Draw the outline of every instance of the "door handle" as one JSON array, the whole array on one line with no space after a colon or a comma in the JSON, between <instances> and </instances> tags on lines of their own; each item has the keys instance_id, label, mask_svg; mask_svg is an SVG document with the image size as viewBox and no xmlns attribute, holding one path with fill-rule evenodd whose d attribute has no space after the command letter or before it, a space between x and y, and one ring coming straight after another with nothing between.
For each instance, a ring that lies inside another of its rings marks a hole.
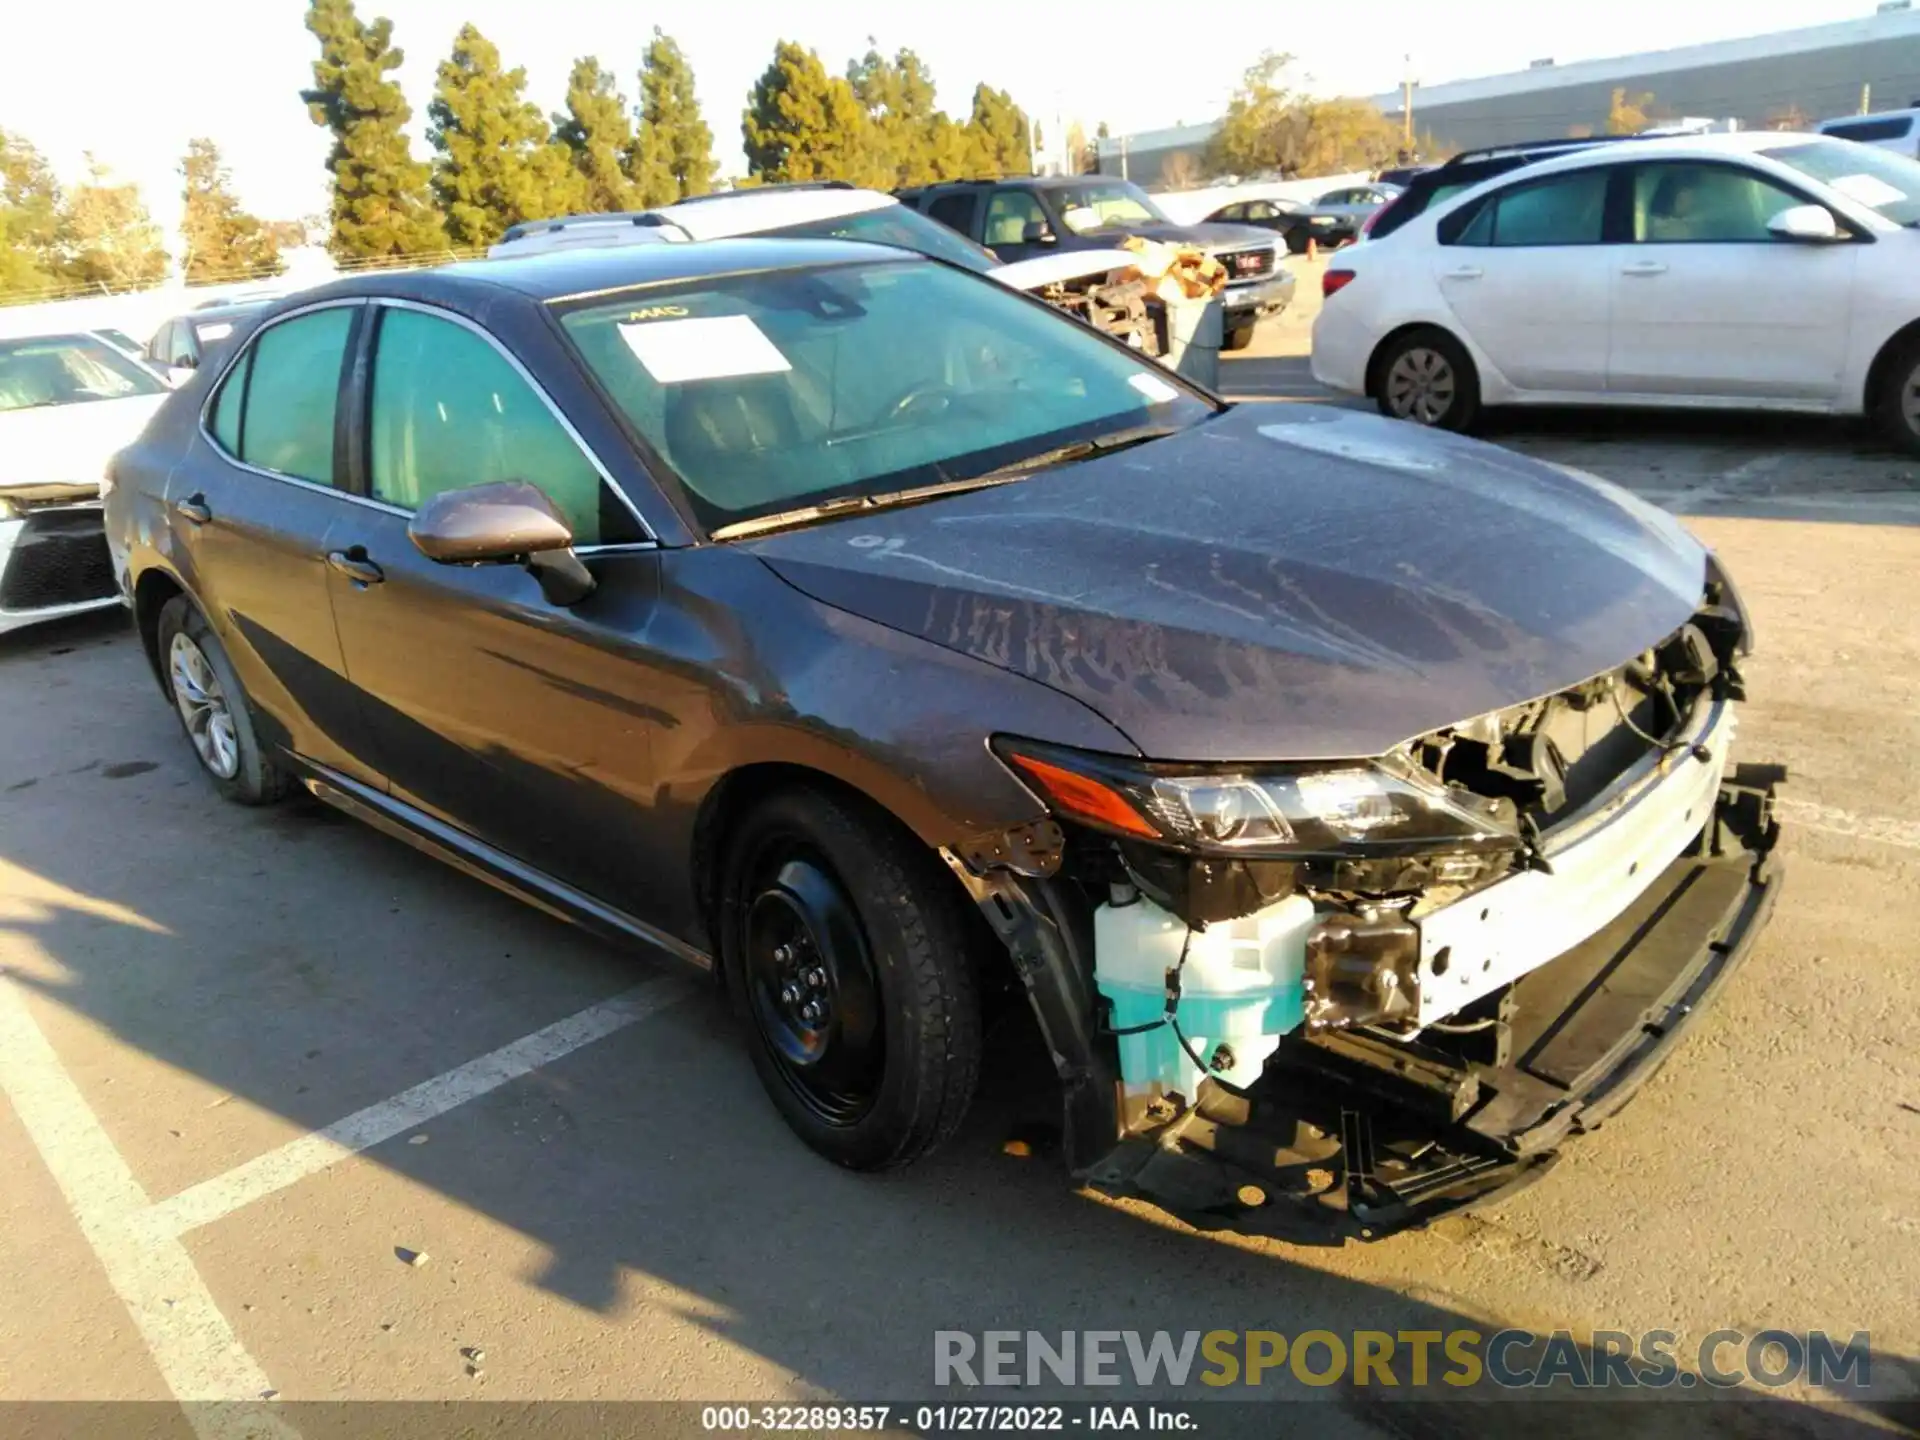
<instances>
[{"instance_id":1,"label":"door handle","mask_svg":"<svg viewBox=\"0 0 1920 1440\"><path fill-rule=\"evenodd\" d=\"M202 493L197 492L191 496L175 503L175 512L190 523L197 526L208 523L212 518L212 512L206 503Z\"/></svg>"},{"instance_id":2,"label":"door handle","mask_svg":"<svg viewBox=\"0 0 1920 1440\"><path fill-rule=\"evenodd\" d=\"M1484 272L1480 267L1472 266L1460 266L1446 273L1442 278L1460 280L1471 280L1481 278Z\"/></svg>"},{"instance_id":3,"label":"door handle","mask_svg":"<svg viewBox=\"0 0 1920 1440\"><path fill-rule=\"evenodd\" d=\"M356 546L349 550L330 552L327 556L327 565L362 587L383 582L385 576L380 566L367 559L363 547Z\"/></svg>"},{"instance_id":4,"label":"door handle","mask_svg":"<svg viewBox=\"0 0 1920 1440\"><path fill-rule=\"evenodd\" d=\"M1626 276L1641 277L1657 276L1667 272L1668 266L1664 263L1652 261L1641 261L1623 267L1621 273Z\"/></svg>"}]
</instances>

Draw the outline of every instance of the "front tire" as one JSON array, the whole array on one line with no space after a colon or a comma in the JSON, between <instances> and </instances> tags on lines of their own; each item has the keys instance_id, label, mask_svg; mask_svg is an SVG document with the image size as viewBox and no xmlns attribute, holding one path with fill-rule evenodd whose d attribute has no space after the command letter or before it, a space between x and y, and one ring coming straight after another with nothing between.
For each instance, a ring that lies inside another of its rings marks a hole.
<instances>
[{"instance_id":1,"label":"front tire","mask_svg":"<svg viewBox=\"0 0 1920 1440\"><path fill-rule=\"evenodd\" d=\"M158 618L157 643L167 691L200 766L224 798L245 805L264 805L280 800L291 789L291 778L268 757L254 729L248 700L221 643L199 610L184 596L176 596L163 607Z\"/></svg>"},{"instance_id":2,"label":"front tire","mask_svg":"<svg viewBox=\"0 0 1920 1440\"><path fill-rule=\"evenodd\" d=\"M1223 349L1230 352L1243 351L1251 345L1255 334L1256 325L1251 323L1228 330L1223 341Z\"/></svg>"},{"instance_id":3,"label":"front tire","mask_svg":"<svg viewBox=\"0 0 1920 1440\"><path fill-rule=\"evenodd\" d=\"M963 1120L978 1082L981 1040L978 988L965 897L916 838L846 800L798 788L768 798L739 825L727 849L720 914L722 970L762 1084L790 1127L816 1152L850 1169L879 1170L910 1164L950 1137Z\"/></svg>"},{"instance_id":4,"label":"front tire","mask_svg":"<svg viewBox=\"0 0 1920 1440\"><path fill-rule=\"evenodd\" d=\"M1910 340L1889 360L1873 403L1874 415L1884 436L1896 447L1909 454L1920 455L1920 341Z\"/></svg>"},{"instance_id":5,"label":"front tire","mask_svg":"<svg viewBox=\"0 0 1920 1440\"><path fill-rule=\"evenodd\" d=\"M1377 362L1374 390L1377 406L1385 416L1462 433L1477 421L1480 405L1477 372L1461 344L1437 328L1408 331L1390 343Z\"/></svg>"}]
</instances>

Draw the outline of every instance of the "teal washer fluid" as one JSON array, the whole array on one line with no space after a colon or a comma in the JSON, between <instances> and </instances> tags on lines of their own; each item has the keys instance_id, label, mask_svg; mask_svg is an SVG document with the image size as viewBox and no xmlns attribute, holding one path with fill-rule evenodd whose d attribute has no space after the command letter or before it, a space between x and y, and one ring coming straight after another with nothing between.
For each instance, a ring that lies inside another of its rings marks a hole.
<instances>
[{"instance_id":1,"label":"teal washer fluid","mask_svg":"<svg viewBox=\"0 0 1920 1440\"><path fill-rule=\"evenodd\" d=\"M1211 1064L1224 1041L1232 1062L1210 1073L1240 1088L1254 1083L1282 1037L1303 1024L1305 942L1315 918L1312 902L1296 894L1252 914L1190 933L1186 922L1142 897L1125 904L1100 905L1094 916L1095 981L1098 991L1112 1003L1111 1024L1117 1030L1154 1023L1165 1015L1165 972L1179 964L1183 944L1187 947L1176 1019L1200 1059ZM1122 1080L1131 1088L1157 1084L1192 1101L1205 1074L1185 1054L1169 1025L1118 1038Z\"/></svg>"}]
</instances>

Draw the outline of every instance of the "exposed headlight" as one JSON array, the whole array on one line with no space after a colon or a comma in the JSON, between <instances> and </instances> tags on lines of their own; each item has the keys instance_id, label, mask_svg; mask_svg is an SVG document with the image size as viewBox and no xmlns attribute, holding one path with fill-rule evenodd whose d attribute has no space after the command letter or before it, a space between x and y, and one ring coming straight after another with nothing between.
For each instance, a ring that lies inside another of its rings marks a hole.
<instances>
[{"instance_id":1,"label":"exposed headlight","mask_svg":"<svg viewBox=\"0 0 1920 1440\"><path fill-rule=\"evenodd\" d=\"M1281 766L1221 767L1155 763L999 738L995 751L1057 814L1090 827L1191 852L1297 859L1511 850L1519 840L1512 807L1443 785L1392 759Z\"/></svg>"},{"instance_id":2,"label":"exposed headlight","mask_svg":"<svg viewBox=\"0 0 1920 1440\"><path fill-rule=\"evenodd\" d=\"M4 494L0 494L0 521L15 519L19 517L20 512L17 506L7 498Z\"/></svg>"}]
</instances>

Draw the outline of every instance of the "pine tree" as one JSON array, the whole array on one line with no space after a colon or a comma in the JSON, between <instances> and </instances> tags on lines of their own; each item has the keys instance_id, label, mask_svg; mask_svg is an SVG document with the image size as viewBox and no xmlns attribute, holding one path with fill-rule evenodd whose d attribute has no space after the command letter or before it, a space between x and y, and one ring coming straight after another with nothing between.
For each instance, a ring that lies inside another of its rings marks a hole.
<instances>
[{"instance_id":1,"label":"pine tree","mask_svg":"<svg viewBox=\"0 0 1920 1440\"><path fill-rule=\"evenodd\" d=\"M259 219L241 209L230 188L230 176L212 139L198 138L191 140L180 167L184 182L181 230L185 244L184 273L189 284L225 276L278 274L281 268L278 243Z\"/></svg>"},{"instance_id":2,"label":"pine tree","mask_svg":"<svg viewBox=\"0 0 1920 1440\"><path fill-rule=\"evenodd\" d=\"M843 179L855 184L884 183L883 160L877 164L870 118L845 77L829 76L816 52L783 40L776 45L774 59L750 91L742 128L750 172L767 183L817 179Z\"/></svg>"},{"instance_id":3,"label":"pine tree","mask_svg":"<svg viewBox=\"0 0 1920 1440\"><path fill-rule=\"evenodd\" d=\"M872 47L864 57L849 66L848 80L872 122L870 159L874 168L882 173L885 188L926 183L942 177L937 161L936 120L946 119L935 107L935 85L929 69L912 50L901 48L891 60Z\"/></svg>"},{"instance_id":4,"label":"pine tree","mask_svg":"<svg viewBox=\"0 0 1920 1440\"><path fill-rule=\"evenodd\" d=\"M89 178L70 195L62 218L62 241L66 255L62 270L66 279L113 289L139 288L159 282L169 269L160 229L152 220L135 184L111 184L108 170L88 155Z\"/></svg>"},{"instance_id":5,"label":"pine tree","mask_svg":"<svg viewBox=\"0 0 1920 1440\"><path fill-rule=\"evenodd\" d=\"M643 194L643 205L668 204L687 197L710 193L717 166L712 154L713 136L700 111L691 67L676 42L656 26L639 73L641 92L641 121L627 171Z\"/></svg>"},{"instance_id":6,"label":"pine tree","mask_svg":"<svg viewBox=\"0 0 1920 1440\"><path fill-rule=\"evenodd\" d=\"M381 17L368 26L358 19L351 0L311 0L305 24L321 43L321 58L313 63L314 88L301 92L313 121L330 129L335 139L328 163L335 180L331 209L331 249L341 258L412 254L444 247L445 236L428 194L428 167L414 159L404 128L412 113L393 74L401 65L404 53L391 44L392 22Z\"/></svg>"},{"instance_id":7,"label":"pine tree","mask_svg":"<svg viewBox=\"0 0 1920 1440\"><path fill-rule=\"evenodd\" d=\"M566 116L555 115L555 139L567 147L581 186L579 210L598 212L623 211L637 207L636 188L623 166L634 145L634 129L625 97L619 93L615 77L601 68L598 59L587 56L576 61L569 78Z\"/></svg>"},{"instance_id":8,"label":"pine tree","mask_svg":"<svg viewBox=\"0 0 1920 1440\"><path fill-rule=\"evenodd\" d=\"M432 189L444 213L449 237L458 246L492 245L512 224L565 212L579 193L570 151L554 142L540 109L524 98L525 69L503 70L497 47L469 23L458 31L451 56L438 66L435 96L429 107L429 139L438 152L432 167Z\"/></svg>"},{"instance_id":9,"label":"pine tree","mask_svg":"<svg viewBox=\"0 0 1920 1440\"><path fill-rule=\"evenodd\" d=\"M0 294L52 284L60 267L59 244L62 198L58 183L39 151L23 138L0 131Z\"/></svg>"},{"instance_id":10,"label":"pine tree","mask_svg":"<svg viewBox=\"0 0 1920 1440\"><path fill-rule=\"evenodd\" d=\"M1032 159L1028 118L1007 93L983 84L976 85L969 123L980 136L990 175L1031 173Z\"/></svg>"}]
</instances>

